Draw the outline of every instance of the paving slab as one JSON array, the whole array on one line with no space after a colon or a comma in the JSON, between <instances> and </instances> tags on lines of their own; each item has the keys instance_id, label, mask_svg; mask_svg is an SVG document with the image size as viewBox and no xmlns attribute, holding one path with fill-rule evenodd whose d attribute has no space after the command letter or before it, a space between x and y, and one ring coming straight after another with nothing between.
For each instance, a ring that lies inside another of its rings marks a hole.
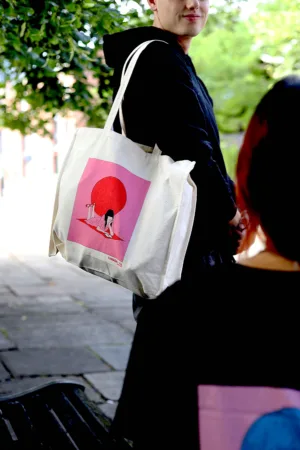
<instances>
[{"instance_id":1,"label":"paving slab","mask_svg":"<svg viewBox=\"0 0 300 450\"><path fill-rule=\"evenodd\" d=\"M4 335L0 328L0 350L7 350L15 348L16 346L9 338L8 336Z\"/></svg>"},{"instance_id":2,"label":"paving slab","mask_svg":"<svg viewBox=\"0 0 300 450\"><path fill-rule=\"evenodd\" d=\"M11 284L9 285L13 293L20 296L32 296L49 295L54 296L59 294L62 295L63 293L62 289L58 288L58 287L54 285L44 284L46 283L39 285L27 285L29 286L23 285Z\"/></svg>"},{"instance_id":3,"label":"paving slab","mask_svg":"<svg viewBox=\"0 0 300 450\"><path fill-rule=\"evenodd\" d=\"M84 378L88 380L96 390L100 392L102 396L109 400L117 401L120 397L124 379L125 372L110 372L106 373L84 374Z\"/></svg>"},{"instance_id":4,"label":"paving slab","mask_svg":"<svg viewBox=\"0 0 300 450\"><path fill-rule=\"evenodd\" d=\"M93 286L95 285L88 285L85 280L81 281L75 280L71 280L68 284L65 280L61 282L55 278L55 283L56 287L66 294L75 297L80 297L77 299L82 300L82 296L87 297L91 294L93 295L96 294L98 301L101 301L105 294L101 294L101 285Z\"/></svg>"},{"instance_id":5,"label":"paving slab","mask_svg":"<svg viewBox=\"0 0 300 450\"><path fill-rule=\"evenodd\" d=\"M67 324L53 322L53 324L46 323L38 324L34 327L30 326L26 326L26 321L23 322L23 326L13 327L8 328L8 332L10 337L17 345L19 349L30 348L58 348L62 343L66 347L71 347L86 346L106 344L130 344L132 341L132 334L122 328L118 325L98 320L98 323L84 324L77 325L65 322Z\"/></svg>"},{"instance_id":6,"label":"paving slab","mask_svg":"<svg viewBox=\"0 0 300 450\"><path fill-rule=\"evenodd\" d=\"M109 418L112 420L114 419L118 403L107 403L107 402L100 405L98 405L100 410Z\"/></svg>"},{"instance_id":7,"label":"paving slab","mask_svg":"<svg viewBox=\"0 0 300 450\"><path fill-rule=\"evenodd\" d=\"M50 315L42 317L42 318L36 315L25 317L22 315L11 317L0 317L0 327L7 329L12 328L35 328L39 326L43 326L50 325L48 326L61 325L70 325L95 324L101 324L102 322L101 318L97 315L86 311L79 315L77 314L66 314Z\"/></svg>"},{"instance_id":8,"label":"paving slab","mask_svg":"<svg viewBox=\"0 0 300 450\"><path fill-rule=\"evenodd\" d=\"M93 289L85 289L78 293L74 295L77 299L84 302L90 307L94 309L98 308L107 307L118 307L123 308L127 307L130 308L132 301L132 293L129 291L121 287L109 282L105 280L102 280L101 288L99 287L97 291L93 286Z\"/></svg>"},{"instance_id":9,"label":"paving slab","mask_svg":"<svg viewBox=\"0 0 300 450\"><path fill-rule=\"evenodd\" d=\"M22 266L18 265L11 269L5 270L0 270L0 280L2 280L3 284L8 285L12 284L21 285L41 285L45 283L45 282L39 275L32 271L28 270L24 270Z\"/></svg>"},{"instance_id":10,"label":"paving slab","mask_svg":"<svg viewBox=\"0 0 300 450\"><path fill-rule=\"evenodd\" d=\"M130 345L124 345L116 346L110 345L112 346L91 346L92 350L96 353L105 361L112 367L116 370L122 371L126 369L131 347Z\"/></svg>"},{"instance_id":11,"label":"paving slab","mask_svg":"<svg viewBox=\"0 0 300 450\"><path fill-rule=\"evenodd\" d=\"M131 319L127 319L121 320L119 321L119 325L123 327L126 330L131 331L129 332L135 333L136 328L136 324L137 324L134 318L132 317Z\"/></svg>"},{"instance_id":12,"label":"paving slab","mask_svg":"<svg viewBox=\"0 0 300 450\"><path fill-rule=\"evenodd\" d=\"M0 269L0 277L13 277L17 279L20 278L30 278L32 275L32 278L36 277L39 278L35 273L30 270L27 269L24 265L20 264L8 264L5 268L3 265Z\"/></svg>"},{"instance_id":13,"label":"paving slab","mask_svg":"<svg viewBox=\"0 0 300 450\"><path fill-rule=\"evenodd\" d=\"M122 306L118 307L113 306L111 307L102 307L99 305L95 308L92 306L88 306L87 304L87 309L90 310L94 310L101 318L111 322L117 322L125 320L134 320L133 317L133 313L131 308Z\"/></svg>"},{"instance_id":14,"label":"paving slab","mask_svg":"<svg viewBox=\"0 0 300 450\"><path fill-rule=\"evenodd\" d=\"M70 296L60 296L48 296L26 297L19 297L9 296L6 298L0 298L0 316L19 315L34 313L54 313L52 314L66 313L70 314L81 313L85 311L85 307L71 298Z\"/></svg>"},{"instance_id":15,"label":"paving slab","mask_svg":"<svg viewBox=\"0 0 300 450\"><path fill-rule=\"evenodd\" d=\"M10 376L10 375L5 368L1 363L0 361L0 380L1 382L11 377Z\"/></svg>"},{"instance_id":16,"label":"paving slab","mask_svg":"<svg viewBox=\"0 0 300 450\"><path fill-rule=\"evenodd\" d=\"M40 349L36 349L2 352L0 354L0 358L9 370L15 377L37 375L60 375L77 374L97 372L103 372L111 370L107 364L106 364L92 352L85 348L51 348L46 351Z\"/></svg>"},{"instance_id":17,"label":"paving slab","mask_svg":"<svg viewBox=\"0 0 300 450\"><path fill-rule=\"evenodd\" d=\"M0 306L5 305L6 305L17 300L17 297L11 292L7 293L4 293L0 294ZM1 308L0 311L0 315L2 315L1 312Z\"/></svg>"},{"instance_id":18,"label":"paving slab","mask_svg":"<svg viewBox=\"0 0 300 450\"><path fill-rule=\"evenodd\" d=\"M21 288L23 286L29 288L27 287L34 286L42 286L48 283L47 282L47 281L34 276L30 274L29 274L22 276L16 276L12 274L7 276L6 275L3 279L5 280L6 285L10 287L10 289L14 288L17 289Z\"/></svg>"},{"instance_id":19,"label":"paving slab","mask_svg":"<svg viewBox=\"0 0 300 450\"><path fill-rule=\"evenodd\" d=\"M0 295L7 294L11 294L11 292L9 288L5 285L0 285Z\"/></svg>"}]
</instances>

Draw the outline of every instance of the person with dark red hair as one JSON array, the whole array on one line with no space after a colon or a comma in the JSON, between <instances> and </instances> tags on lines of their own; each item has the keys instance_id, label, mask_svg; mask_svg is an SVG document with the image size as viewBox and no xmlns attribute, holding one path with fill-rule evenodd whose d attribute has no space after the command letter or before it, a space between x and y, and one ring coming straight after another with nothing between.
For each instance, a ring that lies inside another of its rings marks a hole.
<instances>
[{"instance_id":1,"label":"person with dark red hair","mask_svg":"<svg viewBox=\"0 0 300 450\"><path fill-rule=\"evenodd\" d=\"M248 250L257 235L261 236L266 248L256 256L240 261L245 266L261 269L268 269L288 272L299 271L300 255L300 234L297 226L298 214L297 210L300 198L299 172L300 168L300 137L299 133L300 121L299 111L300 99L300 76L289 76L276 83L272 89L265 95L257 107L248 127L238 160L237 169L237 200L240 210L247 214L249 223L239 251Z\"/></svg>"},{"instance_id":2,"label":"person with dark red hair","mask_svg":"<svg viewBox=\"0 0 300 450\"><path fill-rule=\"evenodd\" d=\"M298 377L299 327L298 307L300 280L300 234L298 210L300 201L300 77L290 76L276 83L260 102L251 120L239 155L237 167L237 205L249 222L240 250L245 251L251 246L258 231L265 241L265 249L255 256L243 258L239 263L213 267L198 278L198 292L192 280L185 287L185 292L177 283L178 297L184 299L184 305L174 297L161 304L158 315L155 301L149 304L147 315L143 316L142 327L138 325L133 344L122 394L112 430L132 440L138 450L177 448L189 450L240 450L244 435L239 430L246 430L261 415L286 408L300 408L300 385ZM266 434L265 441L255 442L256 448L271 448ZM278 427L276 438L284 437L283 430ZM288 441L284 450L292 450ZM296 431L300 434L300 425Z\"/></svg>"}]
</instances>

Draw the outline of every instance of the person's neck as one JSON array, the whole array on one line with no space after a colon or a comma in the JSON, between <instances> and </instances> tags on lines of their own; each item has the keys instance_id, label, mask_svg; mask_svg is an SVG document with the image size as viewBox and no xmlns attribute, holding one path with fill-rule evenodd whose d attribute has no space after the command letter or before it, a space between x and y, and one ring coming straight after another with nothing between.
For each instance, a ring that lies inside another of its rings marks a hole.
<instances>
[{"instance_id":1,"label":"person's neck","mask_svg":"<svg viewBox=\"0 0 300 450\"><path fill-rule=\"evenodd\" d=\"M177 36L177 40L179 44L182 48L184 52L184 53L188 54L189 49L191 44L192 38L188 36ZM160 23L159 19L157 18L155 18L153 25L153 27L158 28L165 31L169 31L167 30L165 30Z\"/></svg>"},{"instance_id":2,"label":"person's neck","mask_svg":"<svg viewBox=\"0 0 300 450\"><path fill-rule=\"evenodd\" d=\"M177 40L178 40L179 45L183 48L183 50L187 55L191 44L192 38L188 36L178 36Z\"/></svg>"}]
</instances>

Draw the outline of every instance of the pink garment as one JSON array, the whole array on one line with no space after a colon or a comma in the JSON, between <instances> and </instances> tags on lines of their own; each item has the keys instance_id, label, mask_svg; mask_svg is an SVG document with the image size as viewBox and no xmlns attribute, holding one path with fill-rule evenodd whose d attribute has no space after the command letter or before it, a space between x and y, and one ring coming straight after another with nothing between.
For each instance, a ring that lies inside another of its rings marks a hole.
<instances>
[{"instance_id":1,"label":"pink garment","mask_svg":"<svg viewBox=\"0 0 300 450\"><path fill-rule=\"evenodd\" d=\"M99 227L102 231L108 231L109 233L109 228L106 226L105 228L105 216L96 216L93 218L88 219L87 218L86 223L95 227Z\"/></svg>"}]
</instances>

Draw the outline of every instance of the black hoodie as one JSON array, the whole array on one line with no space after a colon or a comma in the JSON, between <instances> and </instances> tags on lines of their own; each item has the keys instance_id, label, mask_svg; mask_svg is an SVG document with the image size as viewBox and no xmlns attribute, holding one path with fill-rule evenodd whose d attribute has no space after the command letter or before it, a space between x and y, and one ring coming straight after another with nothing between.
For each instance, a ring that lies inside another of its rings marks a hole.
<instances>
[{"instance_id":1,"label":"black hoodie","mask_svg":"<svg viewBox=\"0 0 300 450\"><path fill-rule=\"evenodd\" d=\"M197 162L191 175L198 188L197 208L195 222L186 260L185 267L199 266L199 262L207 255L210 264L214 264L210 256L220 254L215 258L222 260L229 255L228 221L234 217L236 210L232 180L228 177L220 147L218 131L213 110L212 101L203 83L197 76L191 60L178 43L175 34L153 27L142 27L111 35L104 36L104 53L107 64L114 69L113 82L116 94L119 85L122 68L131 51L141 43L153 39L166 41L169 45L159 42L151 43L140 57L135 69L124 97L123 112L127 137L140 144L151 146L157 144L161 151L176 160L188 159ZM113 128L121 133L119 118Z\"/></svg>"}]
</instances>

